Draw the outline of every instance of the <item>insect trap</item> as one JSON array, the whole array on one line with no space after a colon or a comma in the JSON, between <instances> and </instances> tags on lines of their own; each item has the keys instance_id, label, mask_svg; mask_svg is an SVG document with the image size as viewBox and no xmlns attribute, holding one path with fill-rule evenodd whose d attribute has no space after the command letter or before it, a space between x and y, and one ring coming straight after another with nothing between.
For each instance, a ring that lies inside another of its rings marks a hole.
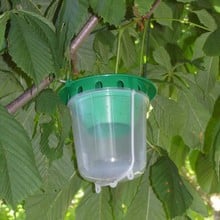
<instances>
[{"instance_id":1,"label":"insect trap","mask_svg":"<svg viewBox=\"0 0 220 220\"><path fill-rule=\"evenodd\" d=\"M107 186L116 187L119 181L130 180L143 173L146 165L146 120L147 106L156 93L156 87L148 80L134 75L120 74L109 74L107 75L97 75L83 78L73 81L67 81L65 85L60 92L60 97L68 106L71 112L73 132L77 162L79 172L84 179L95 183L95 189L98 194L101 190L101 186Z\"/></svg>"}]
</instances>

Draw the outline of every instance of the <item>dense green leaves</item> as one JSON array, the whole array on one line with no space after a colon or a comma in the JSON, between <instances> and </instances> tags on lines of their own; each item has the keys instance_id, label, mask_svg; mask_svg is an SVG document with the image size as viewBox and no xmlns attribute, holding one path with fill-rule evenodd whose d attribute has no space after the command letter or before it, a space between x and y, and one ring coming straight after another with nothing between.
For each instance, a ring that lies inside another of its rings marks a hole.
<instances>
[{"instance_id":1,"label":"dense green leaves","mask_svg":"<svg viewBox=\"0 0 220 220\"><path fill-rule=\"evenodd\" d=\"M38 219L47 220L53 219L54 220L59 220L64 218L65 214L70 202L73 198L74 194L76 194L80 187L81 179L77 175L70 157L68 149L65 149L63 156L58 160L54 162L48 167L47 171L44 175L44 181L40 191L36 193L28 198L26 203L27 213L27 219L38 220ZM45 165L48 166L47 162L45 160Z\"/></svg>"},{"instance_id":2,"label":"dense green leaves","mask_svg":"<svg viewBox=\"0 0 220 220\"><path fill-rule=\"evenodd\" d=\"M218 26L220 18L218 1L172 0L157 1L158 7L153 9L151 19L145 20L143 16L152 10L153 0L110 0L67 0L63 1L55 0L0 0L0 104L6 105L31 86L33 82L38 83L50 73L55 73L56 78L51 85L16 113L14 119L1 106L0 111L0 199L15 207L23 199L28 220L59 220L63 219L68 208L70 216L65 216L65 220L80 219L99 219L132 220L137 218L141 220L163 220L172 218L174 220L203 219L212 212L207 210L211 193L219 193L220 157L219 97L220 93L219 72L220 31ZM148 76L157 86L157 95L151 103L147 117L148 165L143 175L131 181L119 183L116 189L105 187L99 195L95 194L93 186L82 180L78 173L69 110L61 104L56 93L62 85L63 80L75 79L88 75L115 72ZM76 51L72 61L70 57L70 43L79 33L92 15L99 16L99 24L85 40Z\"/></svg>"},{"instance_id":3,"label":"dense green leaves","mask_svg":"<svg viewBox=\"0 0 220 220\"><path fill-rule=\"evenodd\" d=\"M163 203L166 209L167 213L170 218L172 218L179 215L182 215L185 211L191 205L192 201L192 197L188 191L178 173L178 171L176 167L172 161L167 157L163 156L163 157L159 158L157 162L152 166L151 171L151 179L153 188L158 197Z\"/></svg>"},{"instance_id":4,"label":"dense green leaves","mask_svg":"<svg viewBox=\"0 0 220 220\"><path fill-rule=\"evenodd\" d=\"M18 202L20 202L28 196L37 190L41 183L39 173L36 167L33 151L31 146L31 142L24 129L18 122L14 120L12 116L8 114L4 108L0 106L0 164L0 171L1 175L0 182L0 196L4 199L11 205L15 207Z\"/></svg>"}]
</instances>

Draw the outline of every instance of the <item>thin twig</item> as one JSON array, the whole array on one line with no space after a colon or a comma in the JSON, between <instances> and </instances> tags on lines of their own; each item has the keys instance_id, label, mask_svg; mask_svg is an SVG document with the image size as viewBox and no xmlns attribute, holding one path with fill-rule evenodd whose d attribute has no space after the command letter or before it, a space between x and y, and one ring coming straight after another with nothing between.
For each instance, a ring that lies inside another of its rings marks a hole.
<instances>
[{"instance_id":1,"label":"thin twig","mask_svg":"<svg viewBox=\"0 0 220 220\"><path fill-rule=\"evenodd\" d=\"M48 77L42 81L40 83L38 86L34 86L27 90L14 100L6 106L6 110L7 109L9 113L15 113L18 109L22 107L26 104L36 96L43 90L46 88L53 82L54 79L55 78L50 76ZM73 56L78 48L96 25L98 22L98 18L95 16L91 16L77 36L74 39L71 44L70 52L72 56Z\"/></svg>"},{"instance_id":2,"label":"thin twig","mask_svg":"<svg viewBox=\"0 0 220 220\"><path fill-rule=\"evenodd\" d=\"M7 109L9 113L13 114L14 113L20 108L24 106L25 104L31 100L44 89L53 81L54 77L49 76L42 81L41 82L38 86L34 86L31 88L27 90L14 100L6 106Z\"/></svg>"},{"instance_id":3,"label":"thin twig","mask_svg":"<svg viewBox=\"0 0 220 220\"><path fill-rule=\"evenodd\" d=\"M152 15L155 10L159 5L161 1L162 0L156 0L147 14L142 17L142 19L149 19Z\"/></svg>"},{"instance_id":4,"label":"thin twig","mask_svg":"<svg viewBox=\"0 0 220 220\"><path fill-rule=\"evenodd\" d=\"M95 26L97 25L98 21L98 17L94 16L91 16L87 22L83 27L75 39L72 41L70 49L71 57L71 59L75 59L74 58L75 53L81 44L87 37Z\"/></svg>"}]
</instances>

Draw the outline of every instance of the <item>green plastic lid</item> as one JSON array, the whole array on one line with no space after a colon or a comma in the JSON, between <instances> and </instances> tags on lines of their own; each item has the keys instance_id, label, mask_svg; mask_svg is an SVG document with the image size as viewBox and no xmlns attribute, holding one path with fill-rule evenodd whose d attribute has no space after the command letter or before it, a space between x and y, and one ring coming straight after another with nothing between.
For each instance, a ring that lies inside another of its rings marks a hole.
<instances>
[{"instance_id":1,"label":"green plastic lid","mask_svg":"<svg viewBox=\"0 0 220 220\"><path fill-rule=\"evenodd\" d=\"M82 78L76 80L68 81L66 83L64 87L59 91L59 95L64 103L67 104L71 97L83 92L97 89L106 88L122 88L120 89L127 88L132 89L136 91L139 91L144 93L148 96L150 100L153 99L156 94L156 88L153 83L149 80L135 75L125 74L106 74L104 75L95 75Z\"/></svg>"}]
</instances>

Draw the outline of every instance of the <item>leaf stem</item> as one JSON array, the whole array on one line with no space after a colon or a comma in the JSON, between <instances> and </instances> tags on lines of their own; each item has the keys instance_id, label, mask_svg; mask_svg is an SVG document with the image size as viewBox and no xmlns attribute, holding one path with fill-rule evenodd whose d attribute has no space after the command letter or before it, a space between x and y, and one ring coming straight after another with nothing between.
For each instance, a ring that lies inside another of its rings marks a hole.
<instances>
[{"instance_id":1,"label":"leaf stem","mask_svg":"<svg viewBox=\"0 0 220 220\"><path fill-rule=\"evenodd\" d=\"M115 73L118 73L119 64L120 56L121 43L121 39L124 29L121 29L119 30L118 39L117 51L116 58Z\"/></svg>"},{"instance_id":2,"label":"leaf stem","mask_svg":"<svg viewBox=\"0 0 220 220\"><path fill-rule=\"evenodd\" d=\"M155 21L160 20L164 20L178 22L183 24L187 24L192 26L195 27L199 28L203 30L211 32L211 30L204 26L191 22L187 20L188 21L184 21L183 19L167 18L156 18L158 19L153 18L150 20Z\"/></svg>"},{"instance_id":3,"label":"leaf stem","mask_svg":"<svg viewBox=\"0 0 220 220\"><path fill-rule=\"evenodd\" d=\"M145 44L147 29L148 24L149 23L145 22L143 35L141 45L140 59L139 66L139 71L140 75L143 75L143 63L145 62L144 59L144 52Z\"/></svg>"}]
</instances>

